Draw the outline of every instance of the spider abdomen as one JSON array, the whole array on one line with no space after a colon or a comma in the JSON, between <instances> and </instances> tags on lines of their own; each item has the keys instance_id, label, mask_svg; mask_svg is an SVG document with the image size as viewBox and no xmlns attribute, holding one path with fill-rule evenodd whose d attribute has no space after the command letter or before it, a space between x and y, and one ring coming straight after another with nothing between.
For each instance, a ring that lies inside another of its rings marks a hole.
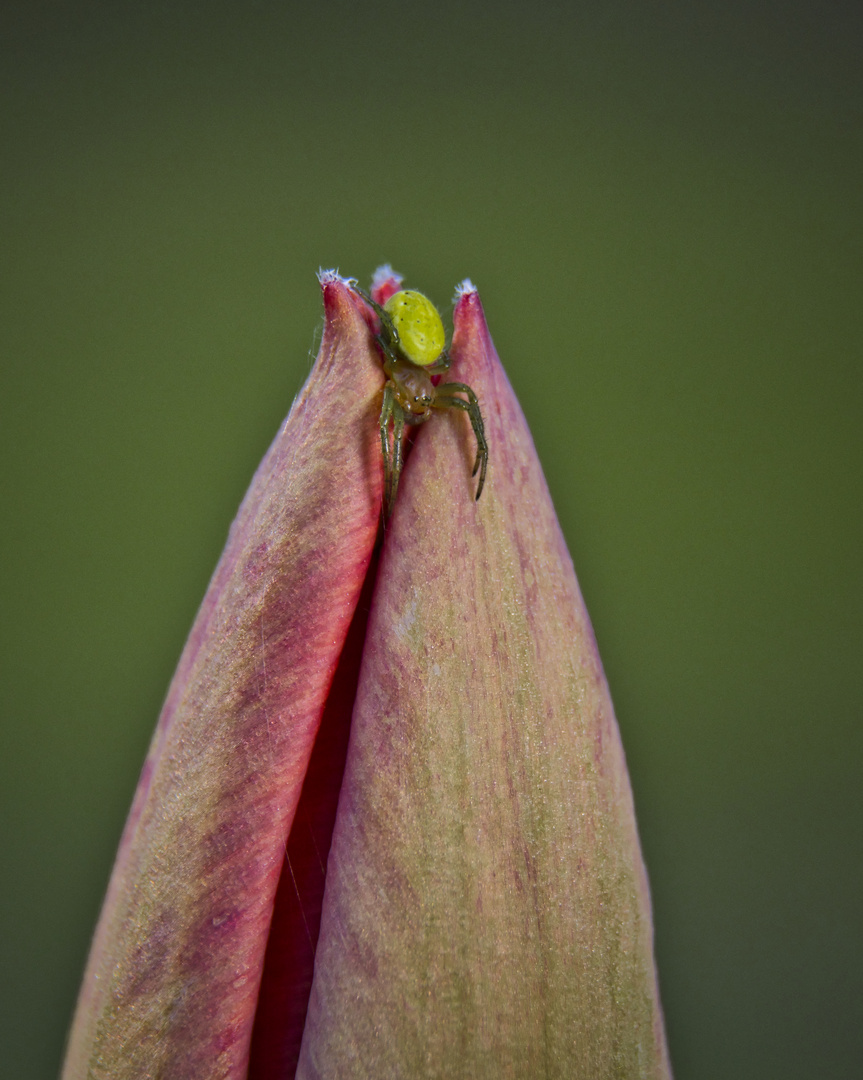
<instances>
[{"instance_id":1,"label":"spider abdomen","mask_svg":"<svg viewBox=\"0 0 863 1080\"><path fill-rule=\"evenodd\" d=\"M439 358L445 347L446 335L440 315L433 303L423 294L415 290L400 290L391 296L384 307L398 335L399 347L403 355L413 363L422 366L432 365Z\"/></svg>"}]
</instances>

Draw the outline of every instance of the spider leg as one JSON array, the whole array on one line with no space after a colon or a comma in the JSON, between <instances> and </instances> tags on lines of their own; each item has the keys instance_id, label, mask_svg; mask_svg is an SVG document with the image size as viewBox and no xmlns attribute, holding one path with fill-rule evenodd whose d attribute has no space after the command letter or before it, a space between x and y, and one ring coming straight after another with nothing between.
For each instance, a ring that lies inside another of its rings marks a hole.
<instances>
[{"instance_id":1,"label":"spider leg","mask_svg":"<svg viewBox=\"0 0 863 1080\"><path fill-rule=\"evenodd\" d=\"M390 476L390 492L387 499L387 517L391 513L396 499L403 462L403 433L405 421L405 414L398 402L394 402L392 411L393 415L393 453Z\"/></svg>"},{"instance_id":2,"label":"spider leg","mask_svg":"<svg viewBox=\"0 0 863 1080\"><path fill-rule=\"evenodd\" d=\"M386 310L358 286L354 286L354 290L375 312L380 320L382 329L394 347L398 349L399 336L390 316ZM375 335L376 339L390 358L394 360L392 350L382 338L382 335Z\"/></svg>"},{"instance_id":3,"label":"spider leg","mask_svg":"<svg viewBox=\"0 0 863 1080\"><path fill-rule=\"evenodd\" d=\"M392 459L389 442L389 423L392 416L395 404L393 392L393 384L388 381L384 387L382 407L380 417L380 434L384 471L384 502L388 509L391 500L390 493L392 482Z\"/></svg>"},{"instance_id":4,"label":"spider leg","mask_svg":"<svg viewBox=\"0 0 863 1080\"><path fill-rule=\"evenodd\" d=\"M480 475L475 499L479 500L486 479L488 460L488 445L486 440L482 416L478 400L473 390L465 384L453 382L439 385L433 405L435 407L457 407L468 413L477 443L477 453L472 472L473 477L479 471ZM455 395L456 392L464 393L469 400L465 401Z\"/></svg>"},{"instance_id":5,"label":"spider leg","mask_svg":"<svg viewBox=\"0 0 863 1080\"><path fill-rule=\"evenodd\" d=\"M430 375L437 375L446 372L451 367L451 359L448 352L444 350L433 364L424 366L425 372Z\"/></svg>"},{"instance_id":6,"label":"spider leg","mask_svg":"<svg viewBox=\"0 0 863 1080\"><path fill-rule=\"evenodd\" d=\"M394 383L390 380L385 384L380 419L380 435L384 469L384 493L385 518L389 517L394 506L403 464L403 434L405 422L405 412L396 399ZM390 446L389 427L392 420L392 446Z\"/></svg>"}]
</instances>

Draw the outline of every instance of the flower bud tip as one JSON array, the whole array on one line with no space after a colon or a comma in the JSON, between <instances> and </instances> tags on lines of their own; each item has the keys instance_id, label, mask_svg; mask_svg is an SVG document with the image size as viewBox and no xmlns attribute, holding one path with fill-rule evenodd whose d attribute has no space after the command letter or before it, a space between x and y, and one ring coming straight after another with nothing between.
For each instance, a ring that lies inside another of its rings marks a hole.
<instances>
[{"instance_id":1,"label":"flower bud tip","mask_svg":"<svg viewBox=\"0 0 863 1080\"><path fill-rule=\"evenodd\" d=\"M387 263L378 267L374 273L371 284L370 293L373 300L382 306L386 304L390 297L400 290L403 282L403 276L393 269L391 265Z\"/></svg>"},{"instance_id":2,"label":"flower bud tip","mask_svg":"<svg viewBox=\"0 0 863 1080\"><path fill-rule=\"evenodd\" d=\"M316 275L321 286L326 286L327 284L340 283L350 287L358 284L355 278L343 278L339 273L338 269L330 269L326 270L320 268Z\"/></svg>"},{"instance_id":3,"label":"flower bud tip","mask_svg":"<svg viewBox=\"0 0 863 1080\"><path fill-rule=\"evenodd\" d=\"M391 281L400 286L404 279L403 275L394 270L391 264L387 263L378 267L373 274L371 285L372 290L376 290L388 282Z\"/></svg>"}]
</instances>

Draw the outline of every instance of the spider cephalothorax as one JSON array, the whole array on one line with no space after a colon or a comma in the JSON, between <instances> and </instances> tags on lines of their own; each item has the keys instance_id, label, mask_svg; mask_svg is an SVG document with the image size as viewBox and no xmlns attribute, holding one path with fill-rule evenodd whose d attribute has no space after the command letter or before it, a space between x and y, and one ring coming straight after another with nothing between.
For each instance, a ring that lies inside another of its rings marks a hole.
<instances>
[{"instance_id":1,"label":"spider cephalothorax","mask_svg":"<svg viewBox=\"0 0 863 1080\"><path fill-rule=\"evenodd\" d=\"M381 330L375 337L384 355L384 371L387 376L380 418L380 432L384 466L384 495L386 514L390 514L395 502L403 462L402 449L404 424L421 424L429 419L434 409L457 408L467 412L477 441L477 452L472 475L480 474L475 499L481 496L487 472L488 450L481 411L474 391L462 382L447 382L434 386L431 376L447 372L451 362L446 347L446 337L439 312L426 296L414 290L398 290L382 306L361 290L357 290L378 316ZM392 422L392 443L389 436L390 422Z\"/></svg>"}]
</instances>

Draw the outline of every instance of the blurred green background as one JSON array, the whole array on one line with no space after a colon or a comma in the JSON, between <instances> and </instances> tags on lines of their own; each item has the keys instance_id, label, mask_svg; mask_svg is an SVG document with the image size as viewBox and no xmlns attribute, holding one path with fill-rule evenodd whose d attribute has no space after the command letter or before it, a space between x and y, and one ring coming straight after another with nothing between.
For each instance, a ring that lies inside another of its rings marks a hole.
<instances>
[{"instance_id":1,"label":"blurred green background","mask_svg":"<svg viewBox=\"0 0 863 1080\"><path fill-rule=\"evenodd\" d=\"M678 1078L858 1077L863 1053L861 629L863 245L863 20L851 3L440 3L423 8L384 3L7 3L0 14L2 189L0 224L2 771L2 1075L27 1080L54 1076L112 857L167 684L244 489L309 369L322 314L315 272L321 264L367 280L378 262L390 261L443 307L465 275L479 286L496 344L528 417L595 625L624 736L655 903L658 962L672 1056Z\"/></svg>"}]
</instances>

